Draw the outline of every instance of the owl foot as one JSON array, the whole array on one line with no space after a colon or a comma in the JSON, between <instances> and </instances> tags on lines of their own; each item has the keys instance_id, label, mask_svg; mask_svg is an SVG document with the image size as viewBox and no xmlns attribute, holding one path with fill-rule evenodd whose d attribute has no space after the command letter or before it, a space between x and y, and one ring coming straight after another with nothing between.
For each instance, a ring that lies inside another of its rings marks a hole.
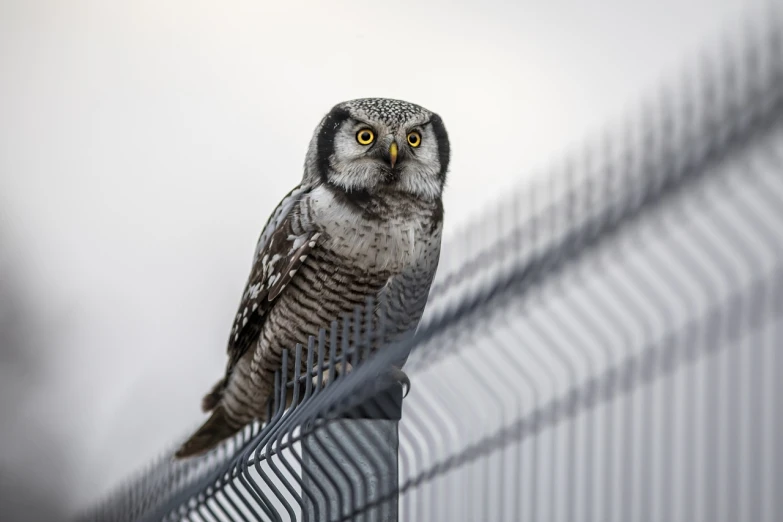
<instances>
[{"instance_id":1,"label":"owl foot","mask_svg":"<svg viewBox=\"0 0 783 522\"><path fill-rule=\"evenodd\" d=\"M347 375L353 368L352 363L339 361L335 364L333 369L327 365L322 375L321 388L326 387L328 383L342 375ZM317 373L312 379L313 384L316 388L318 385L318 377ZM332 376L332 370L334 370L334 376Z\"/></svg>"},{"instance_id":2,"label":"owl foot","mask_svg":"<svg viewBox=\"0 0 783 522\"><path fill-rule=\"evenodd\" d=\"M402 385L403 389L403 398L406 397L409 392L411 387L411 383L410 379L405 372L404 372L399 368L393 365L390 371L390 375L394 380Z\"/></svg>"},{"instance_id":3,"label":"owl foot","mask_svg":"<svg viewBox=\"0 0 783 522\"><path fill-rule=\"evenodd\" d=\"M341 361L334 364L334 368L328 367L324 370L321 379L321 389L325 388L332 380L347 374L354 369L351 363ZM406 373L396 366L392 366L388 373L391 380L400 384L403 388L403 398L407 396L411 387L411 382ZM318 375L314 375L312 379L314 387L318 387ZM334 369L334 376L331 374Z\"/></svg>"}]
</instances>

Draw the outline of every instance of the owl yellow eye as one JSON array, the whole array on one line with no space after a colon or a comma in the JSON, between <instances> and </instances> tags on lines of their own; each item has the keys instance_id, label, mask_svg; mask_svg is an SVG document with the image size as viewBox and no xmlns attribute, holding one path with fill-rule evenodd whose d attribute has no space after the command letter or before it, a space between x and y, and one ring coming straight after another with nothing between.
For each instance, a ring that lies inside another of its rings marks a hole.
<instances>
[{"instance_id":1,"label":"owl yellow eye","mask_svg":"<svg viewBox=\"0 0 783 522\"><path fill-rule=\"evenodd\" d=\"M362 129L357 133L356 138L358 143L362 145L367 145L371 144L374 140L374 134L372 130L368 129Z\"/></svg>"},{"instance_id":2,"label":"owl yellow eye","mask_svg":"<svg viewBox=\"0 0 783 522\"><path fill-rule=\"evenodd\" d=\"M419 146L421 143L421 137L420 133L416 131L411 131L407 136L407 140L410 146L415 148Z\"/></svg>"}]
</instances>

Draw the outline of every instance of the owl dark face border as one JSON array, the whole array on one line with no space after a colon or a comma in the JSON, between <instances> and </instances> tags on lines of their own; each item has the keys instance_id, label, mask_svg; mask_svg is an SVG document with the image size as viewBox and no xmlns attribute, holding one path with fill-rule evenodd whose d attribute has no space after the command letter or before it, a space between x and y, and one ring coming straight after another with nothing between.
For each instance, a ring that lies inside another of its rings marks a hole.
<instances>
[{"instance_id":1,"label":"owl dark face border","mask_svg":"<svg viewBox=\"0 0 783 522\"><path fill-rule=\"evenodd\" d=\"M440 116L433 113L430 119L430 123L435 134L438 145L439 161L441 168L439 175L441 183L445 183L447 173L450 161L450 145L447 132Z\"/></svg>"},{"instance_id":2,"label":"owl dark face border","mask_svg":"<svg viewBox=\"0 0 783 522\"><path fill-rule=\"evenodd\" d=\"M345 121L351 118L350 111L338 105L333 108L325 117L317 137L316 166L318 174L323 183L333 187L333 184L329 178L329 171L331 167L331 158L335 150L335 138L338 130ZM440 116L432 112L429 122L437 141L440 170L438 175L441 185L445 184L450 161L450 145L447 131ZM354 190L348 196L357 203L371 198L368 192Z\"/></svg>"},{"instance_id":3,"label":"owl dark face border","mask_svg":"<svg viewBox=\"0 0 783 522\"><path fill-rule=\"evenodd\" d=\"M345 108L335 107L326 116L319 132L317 140L317 167L319 175L324 183L329 183L328 174L330 167L330 159L334 152L335 145L334 144L337 131L342 123L350 118L350 114Z\"/></svg>"}]
</instances>

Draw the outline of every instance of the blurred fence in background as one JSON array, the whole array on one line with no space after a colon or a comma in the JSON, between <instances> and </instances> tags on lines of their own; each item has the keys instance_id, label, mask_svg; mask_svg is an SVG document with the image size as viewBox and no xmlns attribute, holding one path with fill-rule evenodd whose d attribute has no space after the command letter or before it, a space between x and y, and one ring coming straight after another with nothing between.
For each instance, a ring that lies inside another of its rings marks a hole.
<instances>
[{"instance_id":1,"label":"blurred fence in background","mask_svg":"<svg viewBox=\"0 0 783 522\"><path fill-rule=\"evenodd\" d=\"M783 229L783 30L778 13L750 26L691 64L679 80L657 94L623 127L590 144L539 181L502 202L467 227L444 248L441 270L416 337L365 360L362 349L372 336L360 312L330 330L345 328L345 356L354 363L353 371L323 388L307 369L336 363L335 342L326 334L286 354L294 377L278 375L278 394L267 424L248 426L241 436L204 458L173 464L166 455L85 516L84 520L310 520L386 520L391 512L404 521L637 521L774 521L783 514L783 407ZM399 459L386 459L388 443L376 438L373 428L379 421L350 421L350 417L396 417L400 393L377 377L388 362L410 350L405 369L413 382L398 424ZM320 452L319 462L304 462L309 451ZM290 408L281 407L286 391L294 397Z\"/></svg>"}]
</instances>

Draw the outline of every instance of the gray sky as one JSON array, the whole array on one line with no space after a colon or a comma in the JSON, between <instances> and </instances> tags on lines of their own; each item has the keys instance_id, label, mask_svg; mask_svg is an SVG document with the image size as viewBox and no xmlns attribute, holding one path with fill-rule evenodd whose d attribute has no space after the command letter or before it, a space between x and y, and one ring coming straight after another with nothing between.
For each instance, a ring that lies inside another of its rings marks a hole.
<instances>
[{"instance_id":1,"label":"gray sky","mask_svg":"<svg viewBox=\"0 0 783 522\"><path fill-rule=\"evenodd\" d=\"M21 413L2 403L17 435L0 443L0 463L25 464L46 473L46 463L22 434L30 430L53 431L65 462L56 474L74 507L96 499L203 420L198 407L203 393L218 379L224 367L224 346L260 228L281 196L298 182L308 141L318 121L334 103L357 97L380 96L406 99L441 113L450 134L454 156L445 200L448 235L502 192L546 165L568 147L622 115L632 101L734 18L748 2L733 0L601 2L560 1L542 2L318 2L202 1L0 0L0 236L8 258L1 275L16 280L40 337L34 352L40 378L13 385L28 398Z\"/></svg>"}]
</instances>

